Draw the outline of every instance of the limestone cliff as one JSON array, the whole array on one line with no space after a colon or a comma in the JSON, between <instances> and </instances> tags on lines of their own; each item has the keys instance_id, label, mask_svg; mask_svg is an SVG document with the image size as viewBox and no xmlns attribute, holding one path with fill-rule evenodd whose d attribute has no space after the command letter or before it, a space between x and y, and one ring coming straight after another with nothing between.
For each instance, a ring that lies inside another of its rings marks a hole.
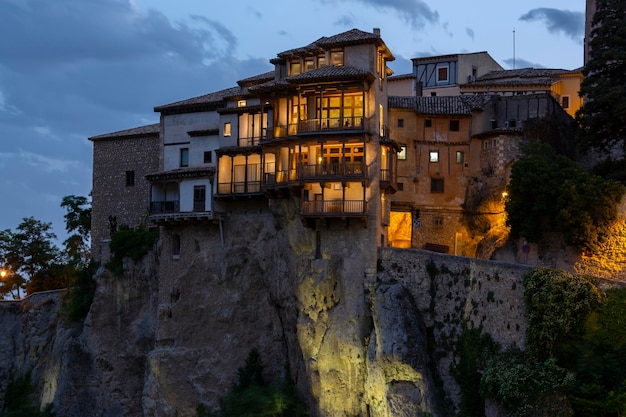
<instances>
[{"instance_id":1,"label":"limestone cliff","mask_svg":"<svg viewBox=\"0 0 626 417\"><path fill-rule=\"evenodd\" d=\"M0 373L33 369L43 403L53 401L59 416L194 416L198 403L213 407L235 382L236 372L252 348L258 348L269 380L292 379L315 416L448 416L458 400L458 389L449 371L454 359L454 344L463 320L482 327L502 343L523 345L524 318L521 303L521 279L526 267L399 249L376 249L373 228L359 223L331 223L314 230L303 227L287 199L264 204L253 202L238 205L222 224L185 225L163 228L157 247L138 264L126 263L124 276L115 276L102 267L97 276L98 292L83 328L64 328L54 315L58 302L27 309L17 307L0 311L1 334L19 331L22 336L7 343ZM179 255L171 250L175 234L182 245ZM26 324L36 318L37 324Z\"/></svg>"}]
</instances>

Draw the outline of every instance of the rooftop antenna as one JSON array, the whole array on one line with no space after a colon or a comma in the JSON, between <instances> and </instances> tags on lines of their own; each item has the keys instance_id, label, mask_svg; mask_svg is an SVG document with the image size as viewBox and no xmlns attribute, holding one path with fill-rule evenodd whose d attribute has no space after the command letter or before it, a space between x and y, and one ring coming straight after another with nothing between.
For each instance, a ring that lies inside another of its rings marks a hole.
<instances>
[{"instance_id":1,"label":"rooftop antenna","mask_svg":"<svg viewBox=\"0 0 626 417\"><path fill-rule=\"evenodd\" d=\"M516 65L515 58L515 27L513 30L513 68L514 70Z\"/></svg>"}]
</instances>

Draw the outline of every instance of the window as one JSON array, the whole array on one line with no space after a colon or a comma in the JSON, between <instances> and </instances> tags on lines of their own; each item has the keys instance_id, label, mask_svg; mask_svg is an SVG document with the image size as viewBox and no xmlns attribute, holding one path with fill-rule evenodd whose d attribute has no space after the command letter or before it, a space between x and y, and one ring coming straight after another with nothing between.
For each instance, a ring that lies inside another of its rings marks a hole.
<instances>
[{"instance_id":1,"label":"window","mask_svg":"<svg viewBox=\"0 0 626 417\"><path fill-rule=\"evenodd\" d=\"M173 234L172 237L172 255L173 259L180 259L181 247L181 242L180 235L178 234Z\"/></svg>"},{"instance_id":2,"label":"window","mask_svg":"<svg viewBox=\"0 0 626 417\"><path fill-rule=\"evenodd\" d=\"M301 67L299 59L290 62L290 76L292 76L297 75L301 73Z\"/></svg>"},{"instance_id":3,"label":"window","mask_svg":"<svg viewBox=\"0 0 626 417\"><path fill-rule=\"evenodd\" d=\"M237 104L237 107L246 107L247 102L245 101L247 100L239 100Z\"/></svg>"},{"instance_id":4,"label":"window","mask_svg":"<svg viewBox=\"0 0 626 417\"><path fill-rule=\"evenodd\" d=\"M404 184L402 182L398 182L400 183L397 183L398 189L399 191L403 191L404 187L403 189Z\"/></svg>"},{"instance_id":5,"label":"window","mask_svg":"<svg viewBox=\"0 0 626 417\"><path fill-rule=\"evenodd\" d=\"M199 186L194 186L193 203L194 201L194 211L201 212L205 211L206 195L206 188L203 184Z\"/></svg>"},{"instance_id":6,"label":"window","mask_svg":"<svg viewBox=\"0 0 626 417\"><path fill-rule=\"evenodd\" d=\"M443 193L444 191L444 179L442 178L431 178L431 193Z\"/></svg>"},{"instance_id":7,"label":"window","mask_svg":"<svg viewBox=\"0 0 626 417\"><path fill-rule=\"evenodd\" d=\"M226 137L230 137L232 133L231 132L231 123L229 122L225 122L227 123L224 123L223 135Z\"/></svg>"},{"instance_id":8,"label":"window","mask_svg":"<svg viewBox=\"0 0 626 417\"><path fill-rule=\"evenodd\" d=\"M204 153L204 157L203 162L206 163L212 163L212 151L205 151Z\"/></svg>"},{"instance_id":9,"label":"window","mask_svg":"<svg viewBox=\"0 0 626 417\"><path fill-rule=\"evenodd\" d=\"M436 92L432 92L431 91L430 96L433 97L437 96L437 93Z\"/></svg>"},{"instance_id":10,"label":"window","mask_svg":"<svg viewBox=\"0 0 626 417\"><path fill-rule=\"evenodd\" d=\"M433 219L433 226L436 227L443 227L443 217L437 216L436 215Z\"/></svg>"},{"instance_id":11,"label":"window","mask_svg":"<svg viewBox=\"0 0 626 417\"><path fill-rule=\"evenodd\" d=\"M326 59L324 54L322 54L317 57L317 68L318 68L322 67L326 65Z\"/></svg>"},{"instance_id":12,"label":"window","mask_svg":"<svg viewBox=\"0 0 626 417\"><path fill-rule=\"evenodd\" d=\"M463 163L464 161L464 152L460 151L457 151L456 154L456 163Z\"/></svg>"},{"instance_id":13,"label":"window","mask_svg":"<svg viewBox=\"0 0 626 417\"><path fill-rule=\"evenodd\" d=\"M135 172L134 170L130 170L125 172L126 182L126 186L134 186L135 184Z\"/></svg>"},{"instance_id":14,"label":"window","mask_svg":"<svg viewBox=\"0 0 626 417\"><path fill-rule=\"evenodd\" d=\"M180 150L180 167L188 167L189 165L189 149L187 148L183 148L181 149Z\"/></svg>"},{"instance_id":15,"label":"window","mask_svg":"<svg viewBox=\"0 0 626 417\"><path fill-rule=\"evenodd\" d=\"M331 51L330 56L330 65L334 65L341 66L344 64L344 55L343 51Z\"/></svg>"},{"instance_id":16,"label":"window","mask_svg":"<svg viewBox=\"0 0 626 417\"><path fill-rule=\"evenodd\" d=\"M447 64L443 64L445 65L441 65L436 68L437 78L437 83L449 82L448 72L448 68Z\"/></svg>"},{"instance_id":17,"label":"window","mask_svg":"<svg viewBox=\"0 0 626 417\"><path fill-rule=\"evenodd\" d=\"M562 96L561 101L562 107L565 109L569 109L570 105L570 97L568 96Z\"/></svg>"},{"instance_id":18,"label":"window","mask_svg":"<svg viewBox=\"0 0 626 417\"><path fill-rule=\"evenodd\" d=\"M401 146L401 150L397 152L397 156L398 160L406 160L407 157L406 152L406 147L407 146L403 145Z\"/></svg>"},{"instance_id":19,"label":"window","mask_svg":"<svg viewBox=\"0 0 626 417\"><path fill-rule=\"evenodd\" d=\"M313 56L308 58L306 58L304 64L304 70L305 72L313 70L315 68L315 64Z\"/></svg>"},{"instance_id":20,"label":"window","mask_svg":"<svg viewBox=\"0 0 626 417\"><path fill-rule=\"evenodd\" d=\"M397 127L401 128L404 127L404 120L402 119L398 119L397 122Z\"/></svg>"},{"instance_id":21,"label":"window","mask_svg":"<svg viewBox=\"0 0 626 417\"><path fill-rule=\"evenodd\" d=\"M428 128L432 127L432 120L430 119L426 119L424 123L425 127Z\"/></svg>"},{"instance_id":22,"label":"window","mask_svg":"<svg viewBox=\"0 0 626 417\"><path fill-rule=\"evenodd\" d=\"M429 162L439 162L439 151L430 151L429 154Z\"/></svg>"},{"instance_id":23,"label":"window","mask_svg":"<svg viewBox=\"0 0 626 417\"><path fill-rule=\"evenodd\" d=\"M459 120L450 120L449 125L449 130L452 131L457 131L457 133L460 129L460 124Z\"/></svg>"}]
</instances>

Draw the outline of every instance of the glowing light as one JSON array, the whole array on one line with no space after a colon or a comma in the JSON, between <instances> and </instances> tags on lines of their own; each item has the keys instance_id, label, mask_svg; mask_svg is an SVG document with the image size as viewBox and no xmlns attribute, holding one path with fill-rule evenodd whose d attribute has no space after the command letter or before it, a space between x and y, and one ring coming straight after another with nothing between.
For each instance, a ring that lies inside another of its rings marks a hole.
<instances>
[{"instance_id":1,"label":"glowing light","mask_svg":"<svg viewBox=\"0 0 626 417\"><path fill-rule=\"evenodd\" d=\"M8 273L5 269L1 269L3 270L0 270L0 278L4 279L7 275Z\"/></svg>"}]
</instances>

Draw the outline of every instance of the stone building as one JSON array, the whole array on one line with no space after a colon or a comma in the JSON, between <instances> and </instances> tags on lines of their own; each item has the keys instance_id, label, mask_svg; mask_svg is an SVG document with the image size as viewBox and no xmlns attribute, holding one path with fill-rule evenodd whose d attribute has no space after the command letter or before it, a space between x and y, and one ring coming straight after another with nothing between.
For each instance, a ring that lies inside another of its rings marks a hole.
<instances>
[{"instance_id":1,"label":"stone building","mask_svg":"<svg viewBox=\"0 0 626 417\"><path fill-rule=\"evenodd\" d=\"M159 123L91 137L93 144L92 224L91 238L92 244L91 254L96 261L106 261L109 257L109 245L111 234L120 226L125 225L132 227L146 223L150 198L150 184L144 176L158 170L160 154Z\"/></svg>"}]
</instances>

